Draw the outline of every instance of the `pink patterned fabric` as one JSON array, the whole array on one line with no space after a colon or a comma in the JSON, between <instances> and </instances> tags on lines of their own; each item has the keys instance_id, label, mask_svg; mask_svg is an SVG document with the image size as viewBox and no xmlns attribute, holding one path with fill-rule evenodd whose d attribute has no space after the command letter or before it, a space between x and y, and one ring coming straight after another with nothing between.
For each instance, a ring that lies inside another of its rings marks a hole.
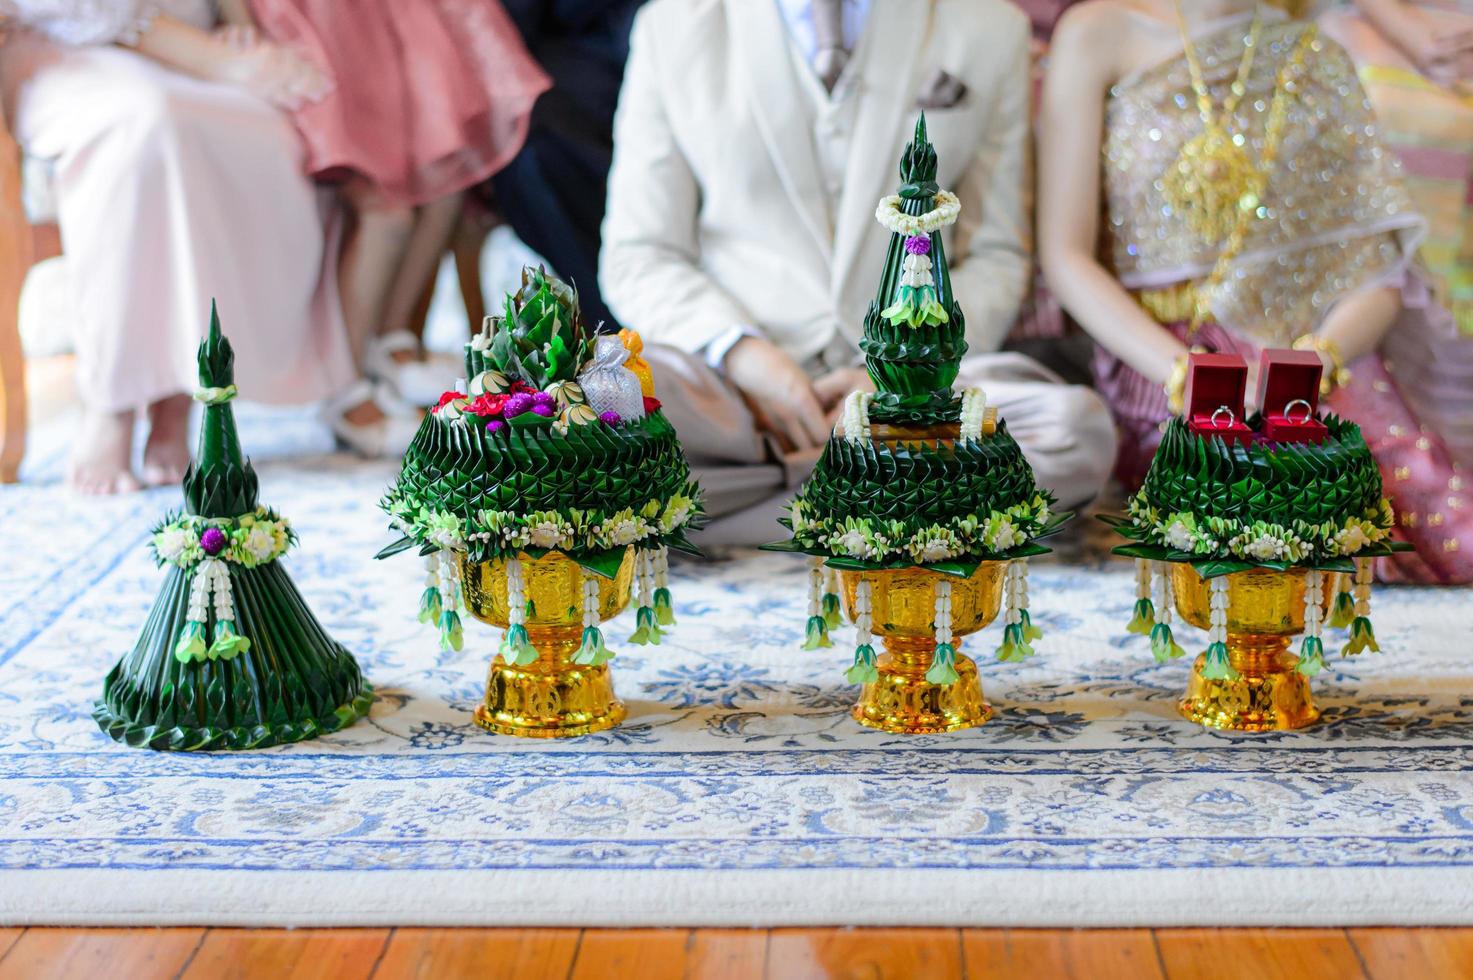
<instances>
[{"instance_id":1,"label":"pink patterned fabric","mask_svg":"<svg viewBox=\"0 0 1473 980\"><path fill-rule=\"evenodd\" d=\"M437 199L483 181L510 161L523 145L534 101L552 83L526 50L511 20L497 0L357 0L348 11L340 0L250 0L253 14L268 37L301 50L333 75L337 87L324 99L295 112L294 119L307 146L307 172L326 180L363 175L391 202L414 205Z\"/></svg>"},{"instance_id":2,"label":"pink patterned fabric","mask_svg":"<svg viewBox=\"0 0 1473 980\"><path fill-rule=\"evenodd\" d=\"M1360 425L1380 469L1386 493L1400 517L1399 536L1417 549L1381 563L1381 578L1447 584L1473 581L1473 508L1467 503L1472 489L1462 471L1473 463L1473 443L1449 444L1446 434L1458 434L1473 418L1473 341L1449 342L1446 331L1432 328L1425 310L1410 309L1403 314L1385 348L1403 358L1399 363L1374 352L1351 364L1352 381L1329 398L1328 409ZM1117 475L1128 488L1140 486L1160 438L1160 425L1169 414L1163 389L1100 348L1094 365L1097 387L1111 406L1121 433ZM1166 325L1177 337L1215 352L1238 353L1255 363L1261 348L1257 343L1210 322L1189 337L1185 322ZM1440 355L1443 364L1431 375L1424 365L1438 363ZM1419 413L1413 404L1441 407Z\"/></svg>"}]
</instances>

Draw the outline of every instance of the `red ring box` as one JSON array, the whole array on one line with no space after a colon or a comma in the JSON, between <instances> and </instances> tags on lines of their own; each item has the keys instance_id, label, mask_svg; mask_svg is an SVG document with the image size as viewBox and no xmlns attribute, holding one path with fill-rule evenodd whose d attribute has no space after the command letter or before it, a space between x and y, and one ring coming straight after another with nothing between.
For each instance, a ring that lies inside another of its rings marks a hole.
<instances>
[{"instance_id":1,"label":"red ring box","mask_svg":"<svg viewBox=\"0 0 1473 980\"><path fill-rule=\"evenodd\" d=\"M1262 434L1266 441L1285 443L1320 443L1328 436L1328 430L1317 417L1323 362L1315 352L1283 349L1264 349L1260 361L1258 402L1263 419ZM1290 412L1285 410L1294 400L1304 400L1310 407L1307 419L1302 406L1296 405Z\"/></svg>"},{"instance_id":2,"label":"red ring box","mask_svg":"<svg viewBox=\"0 0 1473 980\"><path fill-rule=\"evenodd\" d=\"M1191 353L1188 359L1188 372L1184 395L1188 426L1191 431L1201 436L1218 436L1229 442L1248 443L1253 438L1253 431L1245 424L1243 407L1247 375L1246 361L1237 354ZM1231 422L1222 411L1222 407L1231 411ZM1216 424L1212 421L1217 412Z\"/></svg>"}]
</instances>

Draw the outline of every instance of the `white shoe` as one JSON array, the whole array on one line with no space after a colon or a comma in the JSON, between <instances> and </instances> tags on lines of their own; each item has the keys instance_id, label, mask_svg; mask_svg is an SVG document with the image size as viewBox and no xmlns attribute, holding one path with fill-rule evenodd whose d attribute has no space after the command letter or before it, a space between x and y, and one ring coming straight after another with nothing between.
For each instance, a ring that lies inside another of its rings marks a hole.
<instances>
[{"instance_id":1,"label":"white shoe","mask_svg":"<svg viewBox=\"0 0 1473 980\"><path fill-rule=\"evenodd\" d=\"M456 380L463 371L463 363L450 355L430 352L424 358L401 362L394 359L393 354L419 350L419 342L408 331L395 331L376 338L369 343L365 356L367 373L371 377L390 385L397 395L413 405L428 406L436 404L443 393L454 389Z\"/></svg>"},{"instance_id":2,"label":"white shoe","mask_svg":"<svg viewBox=\"0 0 1473 980\"><path fill-rule=\"evenodd\" d=\"M421 411L405 403L384 385L360 380L324 406L323 415L340 445L365 458L398 458L403 456L418 430L422 417ZM348 410L371 401L383 412L384 418L375 423L357 424L349 422L346 417Z\"/></svg>"}]
</instances>

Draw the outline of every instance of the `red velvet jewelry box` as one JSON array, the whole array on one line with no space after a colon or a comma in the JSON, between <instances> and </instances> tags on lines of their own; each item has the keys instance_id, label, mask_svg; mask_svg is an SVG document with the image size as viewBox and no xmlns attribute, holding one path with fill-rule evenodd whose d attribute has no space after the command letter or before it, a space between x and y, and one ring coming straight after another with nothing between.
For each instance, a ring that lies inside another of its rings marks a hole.
<instances>
[{"instance_id":1,"label":"red velvet jewelry box","mask_svg":"<svg viewBox=\"0 0 1473 980\"><path fill-rule=\"evenodd\" d=\"M1264 349L1260 362L1258 402L1263 419L1262 434L1267 441L1285 443L1319 443L1328 437L1328 428L1317 418L1323 363L1316 352L1282 349Z\"/></svg>"},{"instance_id":2,"label":"red velvet jewelry box","mask_svg":"<svg viewBox=\"0 0 1473 980\"><path fill-rule=\"evenodd\" d=\"M1194 433L1205 436L1218 436L1229 442L1248 443L1254 434L1244 421L1244 398L1247 374L1246 361L1237 354L1191 353L1188 359L1188 373L1184 394L1188 427Z\"/></svg>"}]
</instances>

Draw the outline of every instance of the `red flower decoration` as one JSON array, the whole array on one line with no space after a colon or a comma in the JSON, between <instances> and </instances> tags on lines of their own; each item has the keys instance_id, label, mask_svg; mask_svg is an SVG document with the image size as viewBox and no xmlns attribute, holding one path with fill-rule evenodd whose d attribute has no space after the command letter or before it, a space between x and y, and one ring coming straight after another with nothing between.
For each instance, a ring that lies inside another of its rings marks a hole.
<instances>
[{"instance_id":1,"label":"red flower decoration","mask_svg":"<svg viewBox=\"0 0 1473 980\"><path fill-rule=\"evenodd\" d=\"M646 414L650 414L660 409L662 404L659 399L651 396L645 396L643 399L643 407Z\"/></svg>"},{"instance_id":2,"label":"red flower decoration","mask_svg":"<svg viewBox=\"0 0 1473 980\"><path fill-rule=\"evenodd\" d=\"M495 417L501 415L509 396L505 394L498 394L484 393L469 403L465 410L467 413L482 417Z\"/></svg>"},{"instance_id":3,"label":"red flower decoration","mask_svg":"<svg viewBox=\"0 0 1473 980\"><path fill-rule=\"evenodd\" d=\"M537 389L531 385L519 380L511 382L509 390L509 394L523 393L532 394L536 393Z\"/></svg>"},{"instance_id":4,"label":"red flower decoration","mask_svg":"<svg viewBox=\"0 0 1473 980\"><path fill-rule=\"evenodd\" d=\"M432 411L438 412L449 403L465 397L463 394L457 391L445 391L442 395Z\"/></svg>"}]
</instances>

